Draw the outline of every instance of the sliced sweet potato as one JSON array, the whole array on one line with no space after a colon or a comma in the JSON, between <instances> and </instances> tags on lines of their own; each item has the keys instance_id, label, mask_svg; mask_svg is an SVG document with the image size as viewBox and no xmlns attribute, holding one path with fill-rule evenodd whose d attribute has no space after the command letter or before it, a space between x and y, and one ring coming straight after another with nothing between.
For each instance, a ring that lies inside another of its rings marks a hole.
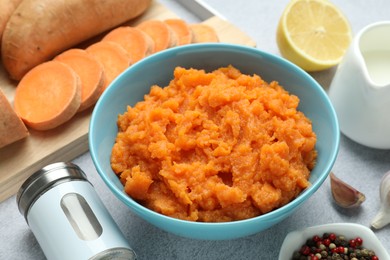
<instances>
[{"instance_id":1,"label":"sliced sweet potato","mask_svg":"<svg viewBox=\"0 0 390 260\"><path fill-rule=\"evenodd\" d=\"M146 57L154 52L154 42L149 35L148 35L141 30L137 28L128 26L123 26L115 29L109 32L101 41L110 41L115 42L122 46L127 52L134 63Z\"/></svg>"},{"instance_id":2,"label":"sliced sweet potato","mask_svg":"<svg viewBox=\"0 0 390 260\"><path fill-rule=\"evenodd\" d=\"M47 130L52 129L64 123L73 117L80 107L81 101L81 83L77 74L67 65L58 61L53 60L41 64L35 67L24 76L17 86L14 98L14 110L27 126L37 130Z\"/></svg>"},{"instance_id":3,"label":"sliced sweet potato","mask_svg":"<svg viewBox=\"0 0 390 260\"><path fill-rule=\"evenodd\" d=\"M105 77L105 81L103 89L106 89L109 85L115 78L132 64L131 60L125 49L118 44L114 42L106 41L102 41L94 43L85 50L92 55L102 64L104 71Z\"/></svg>"},{"instance_id":4,"label":"sliced sweet potato","mask_svg":"<svg viewBox=\"0 0 390 260\"><path fill-rule=\"evenodd\" d=\"M155 46L154 52L156 52L167 49L172 47L177 46L177 36L175 32L165 23L163 21L157 20L147 20L136 26L150 36L153 39Z\"/></svg>"},{"instance_id":5,"label":"sliced sweet potato","mask_svg":"<svg viewBox=\"0 0 390 260\"><path fill-rule=\"evenodd\" d=\"M190 27L193 33L193 43L197 43L214 42L219 42L219 38L217 33L215 29L208 25L199 23L197 24L191 24Z\"/></svg>"},{"instance_id":6,"label":"sliced sweet potato","mask_svg":"<svg viewBox=\"0 0 390 260\"><path fill-rule=\"evenodd\" d=\"M104 84L104 73L103 66L90 54L84 50L80 49L70 49L55 57L55 60L62 62L66 64L72 68L80 78L81 82L81 104L78 111L82 111L94 105L100 96L103 90Z\"/></svg>"},{"instance_id":7,"label":"sliced sweet potato","mask_svg":"<svg viewBox=\"0 0 390 260\"><path fill-rule=\"evenodd\" d=\"M173 18L171 19L167 19L163 21L176 33L176 34L178 38L178 44L176 45L183 45L192 43L193 34L188 23L181 19L177 19Z\"/></svg>"}]
</instances>

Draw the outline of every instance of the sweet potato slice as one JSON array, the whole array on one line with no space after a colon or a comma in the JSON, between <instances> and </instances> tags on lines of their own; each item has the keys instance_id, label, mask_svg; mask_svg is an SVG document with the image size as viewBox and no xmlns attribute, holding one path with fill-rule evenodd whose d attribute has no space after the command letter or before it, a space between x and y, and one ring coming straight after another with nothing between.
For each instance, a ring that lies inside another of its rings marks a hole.
<instances>
[{"instance_id":1,"label":"sweet potato slice","mask_svg":"<svg viewBox=\"0 0 390 260\"><path fill-rule=\"evenodd\" d=\"M156 52L167 49L172 47L177 46L177 36L175 32L165 23L163 21L157 20L147 20L136 26L150 36L153 39L155 46L154 52Z\"/></svg>"},{"instance_id":2,"label":"sweet potato slice","mask_svg":"<svg viewBox=\"0 0 390 260\"><path fill-rule=\"evenodd\" d=\"M8 100L0 88L0 148L7 146L7 145L15 142L28 136L29 134L28 130L20 118L16 114Z\"/></svg>"},{"instance_id":3,"label":"sweet potato slice","mask_svg":"<svg viewBox=\"0 0 390 260\"><path fill-rule=\"evenodd\" d=\"M137 28L128 26L124 26L111 30L101 41L110 41L115 42L122 46L127 52L134 63L146 57L154 52L154 42L149 35L148 35L141 30Z\"/></svg>"},{"instance_id":4,"label":"sweet potato slice","mask_svg":"<svg viewBox=\"0 0 390 260\"><path fill-rule=\"evenodd\" d=\"M189 26L185 20L172 18L173 19L167 19L163 21L175 32L178 37L178 46L192 43L193 34L192 31Z\"/></svg>"},{"instance_id":5,"label":"sweet potato slice","mask_svg":"<svg viewBox=\"0 0 390 260\"><path fill-rule=\"evenodd\" d=\"M152 0L55 0L23 0L18 6L9 19L3 34L2 49L2 57L4 66L12 79L20 80L24 74L37 65L51 59L58 54L108 30L116 27L123 23L140 15L150 6Z\"/></svg>"},{"instance_id":6,"label":"sweet potato slice","mask_svg":"<svg viewBox=\"0 0 390 260\"><path fill-rule=\"evenodd\" d=\"M100 96L103 90L104 84L104 73L103 66L90 54L84 50L80 49L70 49L55 57L55 60L62 62L66 64L72 68L80 78L81 82L81 104L78 111L82 111L94 105Z\"/></svg>"},{"instance_id":7,"label":"sweet potato slice","mask_svg":"<svg viewBox=\"0 0 390 260\"><path fill-rule=\"evenodd\" d=\"M191 24L190 27L193 33L193 43L216 42L219 42L219 38L217 33L215 30L215 29L208 25L199 23L197 24Z\"/></svg>"},{"instance_id":8,"label":"sweet potato slice","mask_svg":"<svg viewBox=\"0 0 390 260\"><path fill-rule=\"evenodd\" d=\"M131 60L125 49L118 44L114 42L106 41L100 41L89 46L86 51L92 55L102 64L104 71L105 77L105 81L103 89L105 90L114 79L132 64Z\"/></svg>"},{"instance_id":9,"label":"sweet potato slice","mask_svg":"<svg viewBox=\"0 0 390 260\"><path fill-rule=\"evenodd\" d=\"M53 60L41 64L35 67L26 74L19 83L16 89L14 99L14 107L15 111L28 127L38 130L47 130L52 129L64 123L73 117L78 110L81 102L81 83L77 74L67 65L58 61Z\"/></svg>"}]
</instances>

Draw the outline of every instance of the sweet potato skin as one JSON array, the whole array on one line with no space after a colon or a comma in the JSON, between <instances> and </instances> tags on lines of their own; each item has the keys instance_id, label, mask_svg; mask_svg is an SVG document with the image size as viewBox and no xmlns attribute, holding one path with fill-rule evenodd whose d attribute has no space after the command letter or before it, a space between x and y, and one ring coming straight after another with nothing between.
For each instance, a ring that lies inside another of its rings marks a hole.
<instances>
[{"instance_id":1,"label":"sweet potato skin","mask_svg":"<svg viewBox=\"0 0 390 260\"><path fill-rule=\"evenodd\" d=\"M2 58L4 66L12 79L19 80L33 67L50 59L61 52L105 31L121 24L142 14L151 5L151 0L58 0L54 1L50 0L24 0L19 5L10 18L4 30L2 41Z\"/></svg>"},{"instance_id":2,"label":"sweet potato skin","mask_svg":"<svg viewBox=\"0 0 390 260\"><path fill-rule=\"evenodd\" d=\"M4 147L10 144L19 140L28 137L29 133L26 127L20 118L18 117L2 90L0 88L0 148Z\"/></svg>"},{"instance_id":3,"label":"sweet potato skin","mask_svg":"<svg viewBox=\"0 0 390 260\"><path fill-rule=\"evenodd\" d=\"M0 12L0 40L1 40L3 32L8 20L14 11L20 3L23 0L0 0L0 7L1 5ZM0 42L0 48L1 46L1 41Z\"/></svg>"}]
</instances>

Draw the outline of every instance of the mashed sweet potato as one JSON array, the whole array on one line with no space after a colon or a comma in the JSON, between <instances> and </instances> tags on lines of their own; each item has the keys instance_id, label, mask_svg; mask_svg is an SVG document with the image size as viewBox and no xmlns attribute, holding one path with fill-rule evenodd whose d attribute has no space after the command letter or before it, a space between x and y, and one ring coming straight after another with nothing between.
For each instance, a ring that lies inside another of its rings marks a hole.
<instances>
[{"instance_id":1,"label":"mashed sweet potato","mask_svg":"<svg viewBox=\"0 0 390 260\"><path fill-rule=\"evenodd\" d=\"M297 110L299 98L290 94L274 81L268 84L257 75L245 75L231 65L211 72L177 67L174 71L174 78L167 87L153 86L143 102L139 102L133 107L128 107L126 112L118 117L118 134L112 150L111 163L113 169L120 179L127 194L143 205L157 212L180 219L208 222L220 222L246 219L266 213L284 205L293 199L305 188L309 185L308 179L311 171L315 164L317 153L315 149L316 136L312 129L311 121L301 112Z\"/></svg>"}]
</instances>

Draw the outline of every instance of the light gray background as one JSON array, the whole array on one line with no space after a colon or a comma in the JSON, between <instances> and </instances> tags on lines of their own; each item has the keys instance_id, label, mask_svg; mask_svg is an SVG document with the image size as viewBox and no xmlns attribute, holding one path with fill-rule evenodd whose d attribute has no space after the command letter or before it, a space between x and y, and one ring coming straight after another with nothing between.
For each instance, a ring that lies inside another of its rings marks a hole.
<instances>
[{"instance_id":1,"label":"light gray background","mask_svg":"<svg viewBox=\"0 0 390 260\"><path fill-rule=\"evenodd\" d=\"M353 210L342 210L335 206L331 198L329 179L322 186L298 211L278 225L258 234L240 239L225 241L201 241L183 238L162 231L147 223L132 213L118 200L113 196L97 174L88 152L74 160L87 174L103 201L136 252L140 259L277 259L279 249L287 233L296 229L314 225L338 222L352 222L368 226L379 207L379 184L384 173L390 170L390 150L378 150L365 147L355 143L342 135L339 154L333 169L338 176L366 194L367 200L360 208ZM248 34L257 44L257 48L275 54L280 55L275 40L276 27L279 18L288 0L269 1L265 0L248 0L244 1L228 0L221 1L215 0L208 0L207 3L232 23ZM17 209L15 196L0 204L0 260L7 259L44 259L44 255L34 236ZM365 26L375 21L390 20L390 0L332 0L342 10L351 23L354 34ZM198 18L172 0L159 0L181 17L190 22L197 22ZM323 72L311 74L327 91L336 68L334 68ZM382 243L390 252L390 226L375 232Z\"/></svg>"}]
</instances>

